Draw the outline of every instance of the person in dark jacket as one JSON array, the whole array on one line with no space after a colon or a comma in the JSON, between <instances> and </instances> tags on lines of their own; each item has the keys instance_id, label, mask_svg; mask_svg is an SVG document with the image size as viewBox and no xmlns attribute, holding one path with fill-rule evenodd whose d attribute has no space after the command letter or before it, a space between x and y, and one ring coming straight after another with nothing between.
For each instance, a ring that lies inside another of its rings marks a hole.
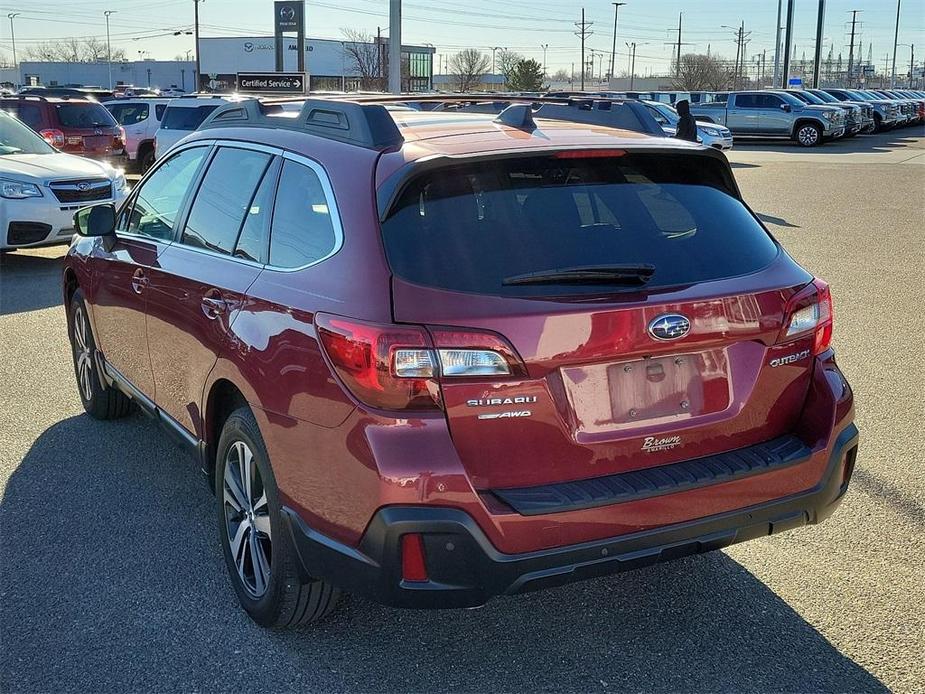
<instances>
[{"instance_id":1,"label":"person in dark jacket","mask_svg":"<svg viewBox=\"0 0 925 694\"><path fill-rule=\"evenodd\" d=\"M690 112L689 100L681 100L676 103L676 109L680 117L676 130L676 138L690 141L697 142L697 127L694 119Z\"/></svg>"}]
</instances>

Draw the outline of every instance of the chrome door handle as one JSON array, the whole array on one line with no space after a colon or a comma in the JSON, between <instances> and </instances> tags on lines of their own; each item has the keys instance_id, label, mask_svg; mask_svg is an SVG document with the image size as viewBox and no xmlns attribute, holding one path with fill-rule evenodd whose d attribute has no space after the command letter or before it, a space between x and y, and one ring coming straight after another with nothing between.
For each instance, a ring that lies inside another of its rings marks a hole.
<instances>
[{"instance_id":1,"label":"chrome door handle","mask_svg":"<svg viewBox=\"0 0 925 694\"><path fill-rule=\"evenodd\" d=\"M201 305L204 315L210 319L217 319L219 315L225 312L228 307L226 300L220 297L212 296L204 296L201 301Z\"/></svg>"},{"instance_id":2,"label":"chrome door handle","mask_svg":"<svg viewBox=\"0 0 925 694\"><path fill-rule=\"evenodd\" d=\"M148 285L149 281L142 268L138 268L133 274L131 284L133 291L137 294L141 294Z\"/></svg>"}]
</instances>

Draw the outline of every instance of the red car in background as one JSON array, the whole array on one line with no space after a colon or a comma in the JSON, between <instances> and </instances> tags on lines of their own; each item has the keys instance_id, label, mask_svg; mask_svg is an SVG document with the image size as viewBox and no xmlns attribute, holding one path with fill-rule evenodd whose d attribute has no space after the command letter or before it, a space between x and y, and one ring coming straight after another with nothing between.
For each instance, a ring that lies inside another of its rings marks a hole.
<instances>
[{"instance_id":1,"label":"red car in background","mask_svg":"<svg viewBox=\"0 0 925 694\"><path fill-rule=\"evenodd\" d=\"M0 98L0 109L9 112L41 135L50 145L63 152L108 160L121 159L125 153L125 134L123 129L104 106L93 100L66 97L60 98L31 95L22 95Z\"/></svg>"},{"instance_id":2,"label":"red car in background","mask_svg":"<svg viewBox=\"0 0 925 694\"><path fill-rule=\"evenodd\" d=\"M494 595L518 593L682 557L822 521L836 509L850 482L858 444L852 392L832 351L833 302L829 287L795 262L743 201L728 162L719 151L646 133L658 127L642 103L544 98L492 112L499 97L448 97L445 110L422 111L388 98L307 100L296 113L289 103L245 101L223 105L157 162L120 208L102 205L77 212L78 236L64 263L63 289L79 395L88 414L101 419L121 418L137 405L198 457L217 495L215 525L233 587L247 613L263 626L297 626L328 614L342 589L395 606L440 608L480 605Z\"/></svg>"}]
</instances>

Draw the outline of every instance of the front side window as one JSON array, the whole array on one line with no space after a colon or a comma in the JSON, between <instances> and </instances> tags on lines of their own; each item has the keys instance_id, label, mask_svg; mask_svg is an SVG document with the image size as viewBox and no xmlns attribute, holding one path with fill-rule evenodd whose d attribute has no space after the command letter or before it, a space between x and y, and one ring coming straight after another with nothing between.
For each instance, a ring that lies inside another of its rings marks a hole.
<instances>
[{"instance_id":1,"label":"front side window","mask_svg":"<svg viewBox=\"0 0 925 694\"><path fill-rule=\"evenodd\" d=\"M337 241L332 214L319 177L309 166L286 160L282 168L272 222L269 258L270 265L282 268L294 268L301 267L325 258L335 249Z\"/></svg>"},{"instance_id":2,"label":"front side window","mask_svg":"<svg viewBox=\"0 0 925 694\"><path fill-rule=\"evenodd\" d=\"M231 254L235 247L239 232L249 211L251 199L271 159L269 154L252 150L223 147L217 152L209 165L191 208L181 239L183 244L225 254Z\"/></svg>"},{"instance_id":3,"label":"front side window","mask_svg":"<svg viewBox=\"0 0 925 694\"><path fill-rule=\"evenodd\" d=\"M208 147L195 147L180 152L166 160L142 185L136 197L132 211L125 228L127 232L151 237L160 240L169 240L173 235L175 222L191 185L208 150Z\"/></svg>"}]
</instances>

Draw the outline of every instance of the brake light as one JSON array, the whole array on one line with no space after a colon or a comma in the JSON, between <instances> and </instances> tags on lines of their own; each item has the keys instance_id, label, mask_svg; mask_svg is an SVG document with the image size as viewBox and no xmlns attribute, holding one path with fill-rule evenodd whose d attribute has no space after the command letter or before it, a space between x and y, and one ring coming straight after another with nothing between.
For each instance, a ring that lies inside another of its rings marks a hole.
<instances>
[{"instance_id":1,"label":"brake light","mask_svg":"<svg viewBox=\"0 0 925 694\"><path fill-rule=\"evenodd\" d=\"M62 130L55 129L44 129L39 132L40 136L50 145L54 147L63 147L65 143L65 136Z\"/></svg>"},{"instance_id":2,"label":"brake light","mask_svg":"<svg viewBox=\"0 0 925 694\"><path fill-rule=\"evenodd\" d=\"M580 150L566 150L555 153L554 157L558 159L575 159L598 158L607 158L620 157L626 154L626 151L621 149L584 149Z\"/></svg>"},{"instance_id":3,"label":"brake light","mask_svg":"<svg viewBox=\"0 0 925 694\"><path fill-rule=\"evenodd\" d=\"M430 338L423 327L374 324L322 314L316 314L315 321L321 343L337 374L345 386L358 400L372 407L390 410L417 410L440 409L441 400L433 363L428 367L426 361L432 354Z\"/></svg>"},{"instance_id":4,"label":"brake light","mask_svg":"<svg viewBox=\"0 0 925 694\"><path fill-rule=\"evenodd\" d=\"M505 377L526 375L526 368L510 344L499 335L490 332L406 325L380 325L324 314L316 314L315 320L321 344L341 381L356 398L366 405L387 410L429 410L442 408L442 402L439 381L470 377Z\"/></svg>"},{"instance_id":5,"label":"brake light","mask_svg":"<svg viewBox=\"0 0 925 694\"><path fill-rule=\"evenodd\" d=\"M780 341L786 342L812 332L814 337L812 353L817 355L827 350L831 346L833 327L834 309L829 285L816 277L813 282L791 299L786 313L788 317Z\"/></svg>"},{"instance_id":6,"label":"brake light","mask_svg":"<svg viewBox=\"0 0 925 694\"><path fill-rule=\"evenodd\" d=\"M117 126L117 133L114 139L120 144L125 144L126 138L125 131L122 126Z\"/></svg>"}]
</instances>

